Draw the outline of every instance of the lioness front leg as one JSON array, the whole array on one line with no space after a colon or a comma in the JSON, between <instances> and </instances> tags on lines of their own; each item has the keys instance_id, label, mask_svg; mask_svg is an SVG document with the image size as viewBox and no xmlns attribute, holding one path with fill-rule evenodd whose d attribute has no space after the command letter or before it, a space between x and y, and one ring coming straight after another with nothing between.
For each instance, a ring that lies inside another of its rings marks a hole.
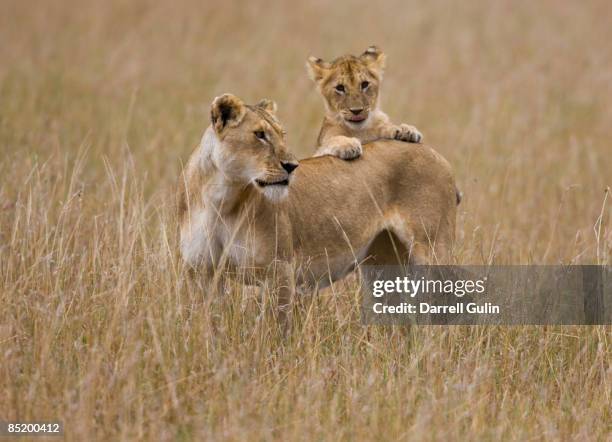
<instances>
[{"instance_id":1,"label":"lioness front leg","mask_svg":"<svg viewBox=\"0 0 612 442\"><path fill-rule=\"evenodd\" d=\"M346 160L354 159L362 155L362 145L360 140L354 137L338 136L334 136L324 140L322 144L314 155L317 156L331 155Z\"/></svg>"},{"instance_id":2,"label":"lioness front leg","mask_svg":"<svg viewBox=\"0 0 612 442\"><path fill-rule=\"evenodd\" d=\"M280 329L286 336L291 327L291 319L292 305L295 294L295 280L292 263L286 262L281 262L277 264L276 275L277 296L276 309L276 316Z\"/></svg>"},{"instance_id":3,"label":"lioness front leg","mask_svg":"<svg viewBox=\"0 0 612 442\"><path fill-rule=\"evenodd\" d=\"M416 127L403 123L399 125L390 125L384 128L383 133L384 138L399 140L405 142L418 143L422 141L423 137Z\"/></svg>"},{"instance_id":4,"label":"lioness front leg","mask_svg":"<svg viewBox=\"0 0 612 442\"><path fill-rule=\"evenodd\" d=\"M215 271L213 268L206 266L188 266L186 271L187 277L187 282L190 287L198 292L203 293L206 295L218 296L225 295L226 281L225 269L221 268Z\"/></svg>"}]
</instances>

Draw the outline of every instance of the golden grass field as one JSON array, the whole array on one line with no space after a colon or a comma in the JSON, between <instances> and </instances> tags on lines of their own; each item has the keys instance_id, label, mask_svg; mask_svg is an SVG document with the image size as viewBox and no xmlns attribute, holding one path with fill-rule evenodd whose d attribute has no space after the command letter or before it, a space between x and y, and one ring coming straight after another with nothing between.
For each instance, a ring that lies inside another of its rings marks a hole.
<instances>
[{"instance_id":1,"label":"golden grass field","mask_svg":"<svg viewBox=\"0 0 612 442\"><path fill-rule=\"evenodd\" d=\"M62 420L67 440L611 440L611 327L441 327L386 328L360 325L358 285L353 277L321 293L307 308L296 306L291 334L284 339L264 310L267 299L254 290L237 286L229 297L212 297L188 287L177 251L174 187L182 167L209 122L208 107L214 97L229 91L251 102L264 97L275 98L293 150L302 158L312 154L324 108L303 68L308 54L327 58L379 44L389 56L381 103L394 121L415 124L452 165L465 196L458 213L455 258L459 264L503 264L612 263L612 195L604 194L612 179L612 7L608 1L432 2L148 2L111 0L104 2L0 0L0 420Z\"/></svg>"}]
</instances>

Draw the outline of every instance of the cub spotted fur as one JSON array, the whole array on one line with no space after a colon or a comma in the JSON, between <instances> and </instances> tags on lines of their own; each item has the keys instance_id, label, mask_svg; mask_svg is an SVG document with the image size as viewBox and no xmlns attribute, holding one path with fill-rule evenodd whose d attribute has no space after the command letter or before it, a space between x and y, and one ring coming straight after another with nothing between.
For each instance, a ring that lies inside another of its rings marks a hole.
<instances>
[{"instance_id":1,"label":"cub spotted fur","mask_svg":"<svg viewBox=\"0 0 612 442\"><path fill-rule=\"evenodd\" d=\"M422 140L422 134L413 126L406 124L397 125L390 122L389 118L379 107L379 92L385 65L385 54L375 46L371 46L359 56L345 55L327 63L320 58L310 57L307 63L308 72L325 101L326 113L318 139L318 149L314 156L331 155L347 160L359 157L362 153L362 145L379 139L392 139L409 142L418 143Z\"/></svg>"}]
</instances>

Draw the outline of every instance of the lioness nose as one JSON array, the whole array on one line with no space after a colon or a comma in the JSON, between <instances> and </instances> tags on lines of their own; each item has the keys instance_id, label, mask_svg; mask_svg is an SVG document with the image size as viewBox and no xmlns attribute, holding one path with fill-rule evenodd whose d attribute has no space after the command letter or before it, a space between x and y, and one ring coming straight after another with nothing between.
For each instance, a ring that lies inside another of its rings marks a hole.
<instances>
[{"instance_id":1,"label":"lioness nose","mask_svg":"<svg viewBox=\"0 0 612 442\"><path fill-rule=\"evenodd\" d=\"M281 162L281 164L283 168L287 173L291 174L298 166L298 164L294 163L285 162Z\"/></svg>"},{"instance_id":2,"label":"lioness nose","mask_svg":"<svg viewBox=\"0 0 612 442\"><path fill-rule=\"evenodd\" d=\"M363 110L363 108L350 108L351 113L355 115L359 115Z\"/></svg>"}]
</instances>

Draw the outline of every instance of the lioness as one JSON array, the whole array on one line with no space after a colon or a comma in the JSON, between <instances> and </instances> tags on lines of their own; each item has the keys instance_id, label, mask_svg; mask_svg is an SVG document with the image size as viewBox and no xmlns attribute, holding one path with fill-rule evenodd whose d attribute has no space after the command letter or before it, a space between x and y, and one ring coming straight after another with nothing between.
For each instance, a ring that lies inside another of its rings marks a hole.
<instances>
[{"instance_id":1,"label":"lioness","mask_svg":"<svg viewBox=\"0 0 612 442\"><path fill-rule=\"evenodd\" d=\"M366 145L361 159L349 163L330 156L306 159L299 163L287 149L283 129L275 115L275 105L266 99L255 105L247 105L234 95L226 94L216 98L211 105L211 124L184 169L179 191L180 248L183 260L204 277L239 269L253 283L260 281L269 265L274 262L280 281L279 306L288 305L294 286L294 270L298 268L296 283L305 288L323 287L344 276L365 260L376 264L444 262L448 260L455 227L455 186L452 171L446 160L430 148L391 141L380 141Z\"/></svg>"},{"instance_id":2,"label":"lioness","mask_svg":"<svg viewBox=\"0 0 612 442\"><path fill-rule=\"evenodd\" d=\"M415 127L407 124L396 125L390 122L389 117L379 108L379 91L385 65L385 54L374 46L370 46L366 51L359 56L347 55L337 58L330 63L316 57L309 57L307 64L308 72L324 99L326 112L317 142L319 146L315 156L332 155L346 160L356 158L362 154L362 144L381 139L393 139L417 143L422 140L422 135Z\"/></svg>"}]
</instances>

